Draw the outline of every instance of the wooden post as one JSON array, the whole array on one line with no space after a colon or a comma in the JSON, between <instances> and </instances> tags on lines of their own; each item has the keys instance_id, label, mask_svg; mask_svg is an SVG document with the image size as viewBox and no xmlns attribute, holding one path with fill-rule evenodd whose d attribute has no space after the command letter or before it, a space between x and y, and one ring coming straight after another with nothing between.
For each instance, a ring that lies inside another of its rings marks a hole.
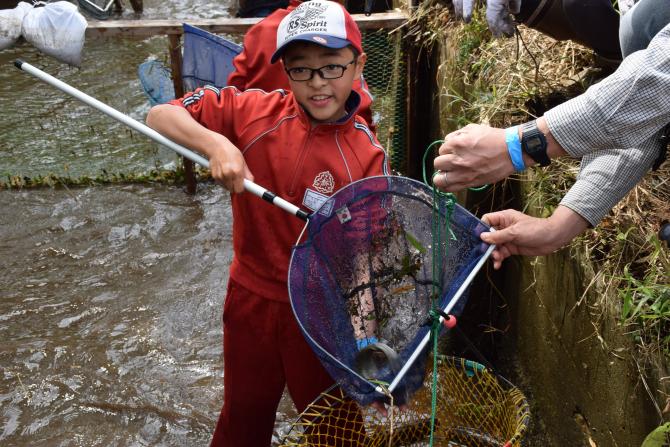
<instances>
[{"instance_id":1,"label":"wooden post","mask_svg":"<svg viewBox=\"0 0 670 447\"><path fill-rule=\"evenodd\" d=\"M131 5L134 12L139 14L143 12L143 0L130 0Z\"/></svg>"},{"instance_id":2,"label":"wooden post","mask_svg":"<svg viewBox=\"0 0 670 447\"><path fill-rule=\"evenodd\" d=\"M176 97L179 98L184 95L182 76L181 72L182 60L180 45L180 36L175 34L168 35L169 41L169 46L170 58L173 82ZM196 191L196 180L195 176L194 163L190 160L182 156L182 159L186 184L186 189L189 194L194 194Z\"/></svg>"},{"instance_id":3,"label":"wooden post","mask_svg":"<svg viewBox=\"0 0 670 447\"><path fill-rule=\"evenodd\" d=\"M408 43L406 48L407 60L407 135L405 175L412 178L422 180L422 161L424 152L433 139L437 123L439 119L434 112L434 96L437 89L436 81L437 53L431 49L426 48L414 43ZM433 157L429 157L426 162L428 172L432 174L432 163Z\"/></svg>"}]
</instances>

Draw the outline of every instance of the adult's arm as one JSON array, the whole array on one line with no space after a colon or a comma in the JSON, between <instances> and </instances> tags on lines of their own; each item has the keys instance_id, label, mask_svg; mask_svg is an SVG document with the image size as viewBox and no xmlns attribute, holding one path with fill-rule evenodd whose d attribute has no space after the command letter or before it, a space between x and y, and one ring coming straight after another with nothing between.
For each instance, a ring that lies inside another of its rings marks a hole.
<instances>
[{"instance_id":1,"label":"adult's arm","mask_svg":"<svg viewBox=\"0 0 670 447\"><path fill-rule=\"evenodd\" d=\"M659 132L670 120L670 102L667 97L670 86L670 27L668 24L652 41L647 49L634 53L625 59L617 71L579 96L547 112L538 122L538 127L547 135L549 156L553 158L567 154L582 159L582 167L576 183L561 203L575 211L594 225L644 176L658 154L660 145L657 139ZM471 125L447 136L434 163L436 169L447 171L447 176L436 176L436 185L448 191L455 191L471 186L498 181L514 172L504 141L504 131L477 125ZM535 164L528 157L523 156L527 167Z\"/></svg>"},{"instance_id":2,"label":"adult's arm","mask_svg":"<svg viewBox=\"0 0 670 447\"><path fill-rule=\"evenodd\" d=\"M657 157L658 143L656 136L652 137L635 148L603 150L587 154L582 157L580 169L576 181L563 198L560 203L578 213L593 226L597 225L602 219L648 172Z\"/></svg>"},{"instance_id":3,"label":"adult's arm","mask_svg":"<svg viewBox=\"0 0 670 447\"><path fill-rule=\"evenodd\" d=\"M583 94L552 109L545 114L546 123L553 136L569 155L577 158L601 149L639 147L670 122L670 102L668 95L670 88L670 25L669 23L652 40L647 49L635 52L626 58L614 73L591 87Z\"/></svg>"},{"instance_id":4,"label":"adult's arm","mask_svg":"<svg viewBox=\"0 0 670 447\"><path fill-rule=\"evenodd\" d=\"M670 88L670 24L659 32L646 49L633 53L625 59L617 71L579 96L548 111L543 118L546 128L561 148L573 157L582 158L581 168L576 182L560 203L577 212L593 225L597 224L604 216L646 173L653 164L661 148L658 138L660 130L670 122L670 101L667 96Z\"/></svg>"}]
</instances>

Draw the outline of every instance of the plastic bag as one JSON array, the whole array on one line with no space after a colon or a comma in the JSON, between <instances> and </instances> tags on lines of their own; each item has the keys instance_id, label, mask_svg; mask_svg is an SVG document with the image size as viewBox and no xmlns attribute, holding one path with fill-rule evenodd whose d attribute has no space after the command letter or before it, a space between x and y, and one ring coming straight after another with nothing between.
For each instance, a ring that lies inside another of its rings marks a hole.
<instances>
[{"instance_id":1,"label":"plastic bag","mask_svg":"<svg viewBox=\"0 0 670 447\"><path fill-rule=\"evenodd\" d=\"M21 34L23 20L29 11L34 7L30 4L25 2L21 2L13 9L0 10L0 51L9 48L15 44Z\"/></svg>"},{"instance_id":2,"label":"plastic bag","mask_svg":"<svg viewBox=\"0 0 670 447\"><path fill-rule=\"evenodd\" d=\"M43 7L35 8L29 12L23 20L22 29L22 34L24 38L42 52L70 65L80 66L81 60L81 52L83 47L85 30L87 25L86 19L78 12L77 6L65 1L59 1L54 3L50 3Z\"/></svg>"}]
</instances>

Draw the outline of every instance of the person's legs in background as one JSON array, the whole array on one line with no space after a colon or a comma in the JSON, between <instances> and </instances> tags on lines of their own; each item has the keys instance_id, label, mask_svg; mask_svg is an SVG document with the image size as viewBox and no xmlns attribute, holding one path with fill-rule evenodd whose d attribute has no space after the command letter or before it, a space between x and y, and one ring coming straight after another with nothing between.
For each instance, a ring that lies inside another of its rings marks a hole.
<instances>
[{"instance_id":1,"label":"person's legs in background","mask_svg":"<svg viewBox=\"0 0 670 447\"><path fill-rule=\"evenodd\" d=\"M664 27L670 22L670 0L641 0L622 16L619 29L619 39L622 52L624 58L635 51L645 49L654 36Z\"/></svg>"}]
</instances>

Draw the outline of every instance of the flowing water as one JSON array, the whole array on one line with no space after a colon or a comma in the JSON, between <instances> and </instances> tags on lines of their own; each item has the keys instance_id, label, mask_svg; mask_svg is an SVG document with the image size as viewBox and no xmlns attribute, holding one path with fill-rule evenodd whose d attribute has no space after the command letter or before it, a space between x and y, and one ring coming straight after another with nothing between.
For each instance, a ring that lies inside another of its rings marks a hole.
<instances>
[{"instance_id":1,"label":"flowing water","mask_svg":"<svg viewBox=\"0 0 670 447\"><path fill-rule=\"evenodd\" d=\"M0 366L0 444L20 446L51 445L207 445L222 402L221 311L231 253L231 215L228 194L215 185L202 186L195 198L174 187L132 185L69 189L50 189L0 192L0 227L3 233L0 242ZM285 399L279 412L279 431L292 418L290 402Z\"/></svg>"},{"instance_id":2,"label":"flowing water","mask_svg":"<svg viewBox=\"0 0 670 447\"><path fill-rule=\"evenodd\" d=\"M119 446L134 445L199 446L208 444L223 399L221 310L232 253L229 196L215 185L202 185L195 196L186 195L180 188L158 185L118 185L93 187L0 191L0 446ZM113 39L86 41L82 69L69 68L39 53L25 43L0 53L0 177L54 174L76 177L111 172L143 172L156 166L172 167L175 156L108 118L14 68L11 61L19 57L141 121L149 108L137 79L136 66L148 57L164 58L167 46L163 36L140 40ZM230 16L230 5L197 0L163 3L145 0L145 18L178 18ZM277 439L295 415L289 399L283 399L278 415Z\"/></svg>"},{"instance_id":3,"label":"flowing water","mask_svg":"<svg viewBox=\"0 0 670 447\"><path fill-rule=\"evenodd\" d=\"M130 116L143 122L150 107L137 76L137 66L150 57L165 61L167 54L167 37L156 36L145 40L116 38L102 39L89 39L84 44L82 68L70 67L38 52L27 41L0 53L0 179L5 180L8 175L30 176L52 174L75 177L100 175L104 171L111 173L140 173L157 166L167 168L174 167L175 157L171 151L163 149L119 123L73 98L15 68L12 61L20 58ZM158 5L147 0L143 19L174 18L186 21L190 18L213 18L230 16L227 5L222 3L208 2L204 0L190 0ZM232 36L239 40L242 36Z\"/></svg>"}]
</instances>

